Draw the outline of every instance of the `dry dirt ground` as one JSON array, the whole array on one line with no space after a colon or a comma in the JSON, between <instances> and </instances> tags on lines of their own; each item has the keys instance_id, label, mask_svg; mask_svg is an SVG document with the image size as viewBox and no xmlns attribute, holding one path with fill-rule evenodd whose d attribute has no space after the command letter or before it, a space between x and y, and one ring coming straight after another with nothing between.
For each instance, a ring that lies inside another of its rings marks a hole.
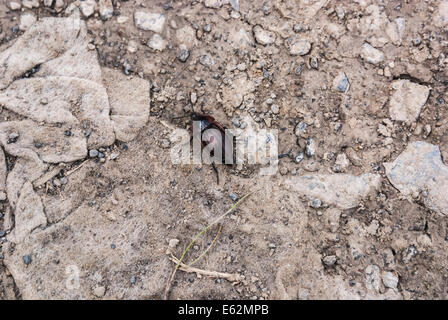
<instances>
[{"instance_id":1,"label":"dry dirt ground","mask_svg":"<svg viewBox=\"0 0 448 320\"><path fill-rule=\"evenodd\" d=\"M0 142L3 144L5 169L1 179L0 299L161 299L174 266L167 251L178 257L195 234L233 206L235 199L255 190L235 211L204 235L186 255L186 264L198 257L216 237L214 245L194 266L203 270L236 273L244 279L235 284L222 278L178 271L171 286L170 299L446 299L448 294L448 1L204 0L204 1L127 0L100 1L24 0L4 1L0 4ZM260 165L218 166L220 183L209 165L173 165L169 159L173 128L187 128L189 119L172 119L191 114L191 110L211 114L229 128L244 127L252 119L260 128L278 129L279 153L290 153L279 160L279 171L274 176L259 176ZM73 71L79 79L100 76L111 104L112 138L103 139L101 122L91 135L98 134L98 140L80 138L76 127L68 127L62 116L59 124L47 125L52 121L34 119L36 110L28 108L35 101L52 107L53 94L43 102L41 92L28 84L20 90L22 82L43 80L43 88L52 78L46 78L50 69L61 77ZM102 71L79 71L66 68L66 59L55 68L47 65L72 45L61 43L44 51L38 43L64 36L58 25L18 44L33 28L47 17L75 17L78 13L90 56L97 60ZM113 120L114 102L122 97L129 105L148 102L145 108L149 114L135 136L120 136L117 124L123 111ZM38 176L22 168L24 155L13 148L31 131L47 129L30 138L32 150L43 166ZM36 135L44 140L50 129L62 138L69 156L46 157ZM20 195L9 190L18 186L1 180L20 181ZM37 186L36 182L44 174L60 168ZM47 52L30 62L25 54ZM27 94L27 100L10 100ZM10 53L18 55L15 66Z\"/></svg>"}]
</instances>

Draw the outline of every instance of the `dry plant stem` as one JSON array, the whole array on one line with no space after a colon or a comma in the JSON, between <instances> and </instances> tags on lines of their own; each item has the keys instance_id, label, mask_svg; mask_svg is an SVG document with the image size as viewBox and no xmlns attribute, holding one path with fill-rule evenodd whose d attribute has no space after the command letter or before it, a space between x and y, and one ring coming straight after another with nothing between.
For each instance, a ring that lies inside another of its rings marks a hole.
<instances>
[{"instance_id":1,"label":"dry plant stem","mask_svg":"<svg viewBox=\"0 0 448 320\"><path fill-rule=\"evenodd\" d=\"M240 281L244 278L239 274L234 273L234 274L220 272L214 271L204 270L192 267L189 266L182 263L179 264L179 260L173 256L169 259L179 265L179 269L186 272L200 274L206 276L225 279L231 282L238 282Z\"/></svg>"},{"instance_id":2,"label":"dry plant stem","mask_svg":"<svg viewBox=\"0 0 448 320\"><path fill-rule=\"evenodd\" d=\"M188 245L183 252L174 269L170 278L169 279L165 288L165 291L163 297L164 300L167 300L171 286L172 281L174 278L176 272L182 262L182 261L186 254L196 241L199 237L213 226L218 223L237 207L241 202L254 192L250 192L244 196L233 205L227 212L220 216L214 221L209 225L200 231L193 239Z\"/></svg>"},{"instance_id":3,"label":"dry plant stem","mask_svg":"<svg viewBox=\"0 0 448 320\"><path fill-rule=\"evenodd\" d=\"M188 265L190 267L202 258L211 248L216 241L221 231L222 227L222 225L219 225L219 228L217 233L215 237L207 249L202 252L201 255Z\"/></svg>"},{"instance_id":4,"label":"dry plant stem","mask_svg":"<svg viewBox=\"0 0 448 320\"><path fill-rule=\"evenodd\" d=\"M83 167L85 163L89 161L90 160L86 160L84 161L80 164L80 165L66 173L66 176L68 176L72 174L78 170L82 167Z\"/></svg>"}]
</instances>

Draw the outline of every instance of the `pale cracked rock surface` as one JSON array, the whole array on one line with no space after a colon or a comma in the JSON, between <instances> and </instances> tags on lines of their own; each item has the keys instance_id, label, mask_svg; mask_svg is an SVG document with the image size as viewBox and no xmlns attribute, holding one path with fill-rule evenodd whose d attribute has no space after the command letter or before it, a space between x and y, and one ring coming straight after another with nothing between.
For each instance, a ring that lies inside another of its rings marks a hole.
<instances>
[{"instance_id":1,"label":"pale cracked rock surface","mask_svg":"<svg viewBox=\"0 0 448 320\"><path fill-rule=\"evenodd\" d=\"M384 163L387 176L392 185L405 195L410 196L417 196L420 194L426 206L430 209L444 215L448 215L448 167L443 163L439 147L422 141L410 143L404 151L392 163Z\"/></svg>"},{"instance_id":2,"label":"pale cracked rock surface","mask_svg":"<svg viewBox=\"0 0 448 320\"><path fill-rule=\"evenodd\" d=\"M286 183L292 187L296 192L312 199L319 199L324 203L334 205L341 209L349 209L357 206L359 201L368 195L373 191L379 188L381 180L380 175L370 174L364 174L359 176L355 176L346 174L318 174L295 177L287 180Z\"/></svg>"},{"instance_id":3,"label":"pale cracked rock surface","mask_svg":"<svg viewBox=\"0 0 448 320\"><path fill-rule=\"evenodd\" d=\"M417 84L407 80L397 80L392 83L391 87L395 91L391 97L389 104L390 117L392 120L401 121L409 123L415 122L418 118L428 98L430 92L430 88L426 86Z\"/></svg>"},{"instance_id":4,"label":"pale cracked rock surface","mask_svg":"<svg viewBox=\"0 0 448 320\"><path fill-rule=\"evenodd\" d=\"M154 13L143 11L136 11L134 14L134 20L136 27L142 30L148 31L152 31L158 33L162 33L165 22L165 16L162 14L158 13Z\"/></svg>"},{"instance_id":5,"label":"pale cracked rock surface","mask_svg":"<svg viewBox=\"0 0 448 320\"><path fill-rule=\"evenodd\" d=\"M120 72L107 69L101 70L97 61L96 52L88 50L85 25L77 16L67 18L44 18L35 23L15 43L0 54L1 74L0 102L3 107L21 116L24 120L16 121L5 121L0 123L0 143L7 154L17 157L14 167L8 172L1 149L0 191L6 191L9 203L14 213L14 224L11 215L7 213L5 229L12 229L8 237L9 242L20 243L37 228L46 226L45 206L33 187L33 183L47 172L52 164L67 163L85 158L89 149L111 145L116 140L131 141L145 124L148 117L149 93L149 83L138 78L129 79ZM41 66L31 78L21 78L17 76L37 65Z\"/></svg>"}]
</instances>

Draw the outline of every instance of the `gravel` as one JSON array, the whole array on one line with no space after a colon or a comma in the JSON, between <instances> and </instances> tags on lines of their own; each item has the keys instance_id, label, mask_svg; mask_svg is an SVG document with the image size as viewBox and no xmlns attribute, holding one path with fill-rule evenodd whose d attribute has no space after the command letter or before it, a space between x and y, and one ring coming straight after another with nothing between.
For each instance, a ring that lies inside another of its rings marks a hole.
<instances>
[{"instance_id":1,"label":"gravel","mask_svg":"<svg viewBox=\"0 0 448 320\"><path fill-rule=\"evenodd\" d=\"M98 157L99 153L99 151L95 149L91 149L93 150L89 150L89 156L90 158L94 158Z\"/></svg>"},{"instance_id":2,"label":"gravel","mask_svg":"<svg viewBox=\"0 0 448 320\"><path fill-rule=\"evenodd\" d=\"M304 158L304 154L303 152L299 152L297 156L295 158L295 162L298 163L302 162L302 161Z\"/></svg>"},{"instance_id":3,"label":"gravel","mask_svg":"<svg viewBox=\"0 0 448 320\"><path fill-rule=\"evenodd\" d=\"M190 55L190 53L188 49L184 48L183 50L182 48L177 56L177 59L182 62L186 62L188 59Z\"/></svg>"},{"instance_id":4,"label":"gravel","mask_svg":"<svg viewBox=\"0 0 448 320\"><path fill-rule=\"evenodd\" d=\"M238 197L238 196L233 193L230 193L229 196L232 200L233 201L237 201Z\"/></svg>"},{"instance_id":5,"label":"gravel","mask_svg":"<svg viewBox=\"0 0 448 320\"><path fill-rule=\"evenodd\" d=\"M316 151L316 144L314 140L315 139L309 138L306 139L305 154L309 157L311 157L315 155Z\"/></svg>"},{"instance_id":6,"label":"gravel","mask_svg":"<svg viewBox=\"0 0 448 320\"><path fill-rule=\"evenodd\" d=\"M311 207L317 209L321 207L322 205L322 201L319 199L315 199L311 201L310 204Z\"/></svg>"},{"instance_id":7,"label":"gravel","mask_svg":"<svg viewBox=\"0 0 448 320\"><path fill-rule=\"evenodd\" d=\"M375 48L371 45L368 43L364 43L362 46L362 50L361 54L363 58L364 59L369 63L376 65L384 61L384 53L381 51Z\"/></svg>"},{"instance_id":8,"label":"gravel","mask_svg":"<svg viewBox=\"0 0 448 320\"><path fill-rule=\"evenodd\" d=\"M26 255L24 256L23 257L23 262L26 264L24 265L29 265L32 261L32 260L30 255Z\"/></svg>"},{"instance_id":9,"label":"gravel","mask_svg":"<svg viewBox=\"0 0 448 320\"><path fill-rule=\"evenodd\" d=\"M334 255L329 255L331 256L325 256L322 261L323 261L324 264L328 266L332 266L336 263L337 259L338 258Z\"/></svg>"},{"instance_id":10,"label":"gravel","mask_svg":"<svg viewBox=\"0 0 448 320\"><path fill-rule=\"evenodd\" d=\"M306 123L302 122L300 122L296 125L295 130L295 135L297 136L301 136L305 131L307 126Z\"/></svg>"}]
</instances>

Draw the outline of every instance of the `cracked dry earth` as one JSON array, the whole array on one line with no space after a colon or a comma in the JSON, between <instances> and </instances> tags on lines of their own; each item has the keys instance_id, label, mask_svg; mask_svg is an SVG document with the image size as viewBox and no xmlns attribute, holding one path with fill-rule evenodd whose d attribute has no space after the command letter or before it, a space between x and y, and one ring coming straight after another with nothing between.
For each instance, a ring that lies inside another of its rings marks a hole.
<instances>
[{"instance_id":1,"label":"cracked dry earth","mask_svg":"<svg viewBox=\"0 0 448 320\"><path fill-rule=\"evenodd\" d=\"M61 0L10 0L0 2L0 299L160 299L174 266L167 252L178 256L196 233L220 216L245 194L255 190L229 217L199 240L185 258L188 264L201 254L219 234L211 250L194 266L200 269L241 275L239 283L178 270L169 295L171 299L447 299L448 274L448 116L447 93L448 1L345 1L311 0L259 1L231 0L177 1ZM170 162L171 131L188 126L189 118L175 119L193 111L211 114L228 128L254 127L278 130L279 166L277 174L262 177L259 165L219 166L220 184L208 165L175 165Z\"/></svg>"}]
</instances>

